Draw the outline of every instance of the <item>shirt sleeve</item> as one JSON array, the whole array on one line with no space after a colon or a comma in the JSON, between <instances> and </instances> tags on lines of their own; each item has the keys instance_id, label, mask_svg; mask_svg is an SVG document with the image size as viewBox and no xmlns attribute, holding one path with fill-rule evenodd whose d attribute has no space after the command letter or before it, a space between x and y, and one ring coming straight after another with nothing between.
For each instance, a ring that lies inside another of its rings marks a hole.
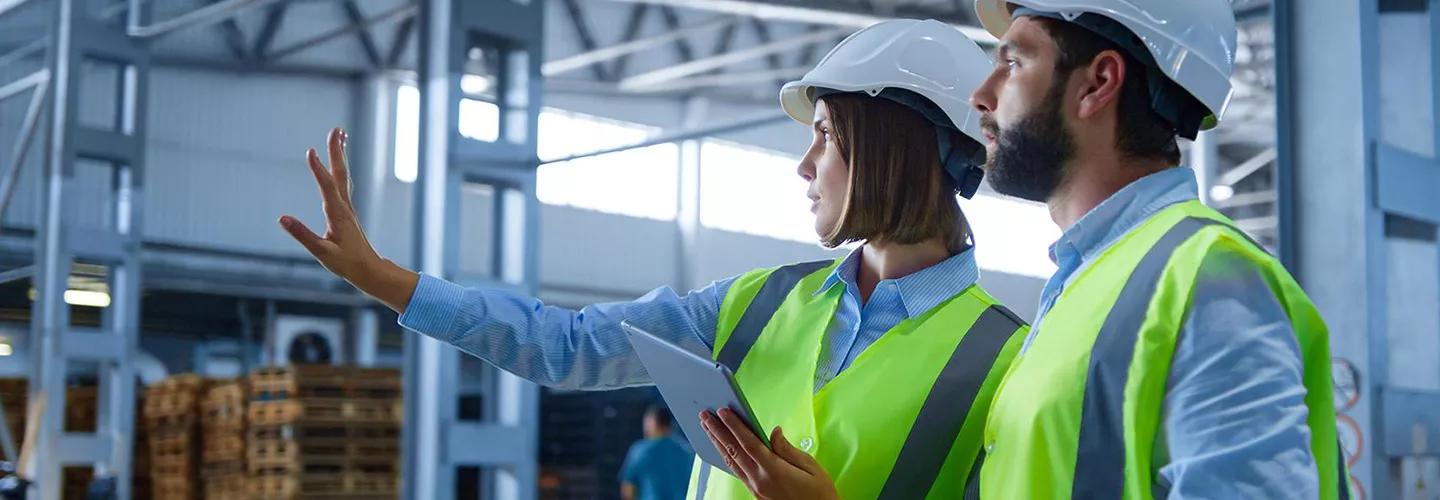
<instances>
[{"instance_id":1,"label":"shirt sleeve","mask_svg":"<svg viewBox=\"0 0 1440 500\"><path fill-rule=\"evenodd\" d=\"M547 386L566 389L603 390L652 384L619 324L626 320L689 350L708 356L714 341L719 307L734 278L721 280L681 297L669 287L659 288L634 301L592 305L576 310L547 305L535 298L491 288L468 288L428 275L422 275L399 325L452 345L523 378Z\"/></svg>"},{"instance_id":2,"label":"shirt sleeve","mask_svg":"<svg viewBox=\"0 0 1440 500\"><path fill-rule=\"evenodd\" d=\"M1165 404L1163 444L1170 455L1159 471L1162 483L1170 484L1169 498L1314 498L1319 495L1318 477L1310 445L1311 440L1303 379L1304 366L1289 318L1254 263L1232 250L1213 250L1199 269L1190 317L1185 322L1173 357Z\"/></svg>"},{"instance_id":3,"label":"shirt sleeve","mask_svg":"<svg viewBox=\"0 0 1440 500\"><path fill-rule=\"evenodd\" d=\"M620 478L622 483L627 483L638 486L641 473L640 469L642 460L644 442L642 441L633 444L630 448L624 461L621 468Z\"/></svg>"}]
</instances>

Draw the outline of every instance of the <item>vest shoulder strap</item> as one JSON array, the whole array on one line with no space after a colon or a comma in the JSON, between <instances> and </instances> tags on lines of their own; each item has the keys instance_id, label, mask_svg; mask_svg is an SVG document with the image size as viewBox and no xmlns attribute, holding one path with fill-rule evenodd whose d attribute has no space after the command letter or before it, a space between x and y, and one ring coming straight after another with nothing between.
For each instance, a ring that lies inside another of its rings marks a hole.
<instances>
[{"instance_id":1,"label":"vest shoulder strap","mask_svg":"<svg viewBox=\"0 0 1440 500\"><path fill-rule=\"evenodd\" d=\"M1218 220L1198 217L1185 217L1175 224L1145 253L1122 288L1120 294L1105 319L1093 345L1083 401L1076 464L1072 486L1072 498L1112 498L1120 496L1123 490L1125 465L1124 426L1124 393L1137 339L1159 280L1174 251L1203 228L1224 223Z\"/></svg>"},{"instance_id":2,"label":"vest shoulder strap","mask_svg":"<svg viewBox=\"0 0 1440 500\"><path fill-rule=\"evenodd\" d=\"M910 499L926 497L938 478L951 449L955 446L967 417L971 412L993 367L1012 338L1026 323L1006 307L993 303L979 315L959 343L932 386L910 430L880 494L878 499ZM979 439L972 443L963 443L975 457L970 470L977 471L984 458ZM978 474L971 473L966 498L978 498ZM988 408L988 403L982 402L980 408Z\"/></svg>"},{"instance_id":3,"label":"vest shoulder strap","mask_svg":"<svg viewBox=\"0 0 1440 500\"><path fill-rule=\"evenodd\" d=\"M748 305L716 357L717 361L734 372L738 372L742 362L776 312L796 285L804 278L833 264L835 260L825 260L787 265L776 269L768 276L757 294Z\"/></svg>"}]
</instances>

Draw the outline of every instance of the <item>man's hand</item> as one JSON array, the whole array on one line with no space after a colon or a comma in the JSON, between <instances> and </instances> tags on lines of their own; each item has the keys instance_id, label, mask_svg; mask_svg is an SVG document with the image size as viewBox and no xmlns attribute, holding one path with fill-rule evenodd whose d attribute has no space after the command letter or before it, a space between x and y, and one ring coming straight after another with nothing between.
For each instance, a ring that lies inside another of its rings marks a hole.
<instances>
[{"instance_id":1,"label":"man's hand","mask_svg":"<svg viewBox=\"0 0 1440 500\"><path fill-rule=\"evenodd\" d=\"M730 409L721 409L718 413L702 412L700 416L703 427L714 445L726 458L726 464L756 497L764 500L817 499L838 499L839 495L832 480L816 460L790 444L779 427L772 432L771 441L774 450L768 449L741 418Z\"/></svg>"}]
</instances>

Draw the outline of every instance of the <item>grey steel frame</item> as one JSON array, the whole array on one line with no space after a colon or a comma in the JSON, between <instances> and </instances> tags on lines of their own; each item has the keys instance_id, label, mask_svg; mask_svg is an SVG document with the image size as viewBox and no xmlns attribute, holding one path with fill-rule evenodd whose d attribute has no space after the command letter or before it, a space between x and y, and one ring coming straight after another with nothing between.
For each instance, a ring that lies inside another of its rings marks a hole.
<instances>
[{"instance_id":1,"label":"grey steel frame","mask_svg":"<svg viewBox=\"0 0 1440 500\"><path fill-rule=\"evenodd\" d=\"M122 478L116 482L119 499L129 499L134 421L135 379L133 364L138 338L141 216L138 210L143 186L145 101L149 56L141 41L127 35L126 30L140 25L142 11L137 0L129 1L129 15L123 26L87 16L82 1L52 0L51 26L46 40L26 45L6 57L15 61L44 48L46 68L4 88L36 87L22 127L22 137L0 187L0 211L8 202L43 103L48 103L49 116L42 175L43 203L35 240L33 266L5 271L6 279L31 278L36 289L29 342L31 365L27 440L20 465L22 474L34 481L31 494L38 498L60 498L62 467L88 463L96 468L97 475ZM66 201L72 194L76 165L85 160L101 162L112 167L113 216L104 228L84 228L73 223ZM99 329L81 329L69 325L69 309L63 298L72 270L82 267L79 262L104 265L111 295ZM97 362L101 368L96 432L67 432L64 428L66 374L72 362ZM79 94L83 76L80 69L87 60L119 67L114 91L118 105L114 121L99 129L78 120ZM17 0L0 7L0 16L26 2Z\"/></svg>"},{"instance_id":2,"label":"grey steel frame","mask_svg":"<svg viewBox=\"0 0 1440 500\"><path fill-rule=\"evenodd\" d=\"M419 174L417 182L415 252L422 272L471 284L503 287L534 294L538 280L538 202L535 196L536 139L541 93L543 2L476 2L461 0L433 0L422 3L418 20L420 53L419 78L421 92ZM490 367L483 393L487 402L484 422L462 421L457 418L459 351L418 334L405 336L406 415L403 488L406 498L453 498L457 466L482 466L486 498L535 499L538 479L538 387ZM496 103L500 108L500 139L492 144L460 136L456 114L462 95L459 83L471 49L481 46L501 51ZM475 278L458 274L460 190L464 183L481 183L494 186L495 276Z\"/></svg>"}]
</instances>

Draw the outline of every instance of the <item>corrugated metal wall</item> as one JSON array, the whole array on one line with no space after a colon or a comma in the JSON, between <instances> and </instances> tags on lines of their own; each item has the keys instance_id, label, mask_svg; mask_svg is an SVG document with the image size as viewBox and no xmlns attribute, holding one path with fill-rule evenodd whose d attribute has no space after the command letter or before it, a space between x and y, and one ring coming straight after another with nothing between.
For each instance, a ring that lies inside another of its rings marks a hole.
<instances>
[{"instance_id":1,"label":"corrugated metal wall","mask_svg":"<svg viewBox=\"0 0 1440 500\"><path fill-rule=\"evenodd\" d=\"M244 251L303 255L303 251L278 228L275 221L280 214L293 214L319 230L324 224L314 183L304 161L304 151L312 147L322 150L329 128L349 125L354 98L352 85L334 80L267 75L255 76L172 69L157 69L152 72L145 219L145 235L152 240Z\"/></svg>"}]
</instances>

